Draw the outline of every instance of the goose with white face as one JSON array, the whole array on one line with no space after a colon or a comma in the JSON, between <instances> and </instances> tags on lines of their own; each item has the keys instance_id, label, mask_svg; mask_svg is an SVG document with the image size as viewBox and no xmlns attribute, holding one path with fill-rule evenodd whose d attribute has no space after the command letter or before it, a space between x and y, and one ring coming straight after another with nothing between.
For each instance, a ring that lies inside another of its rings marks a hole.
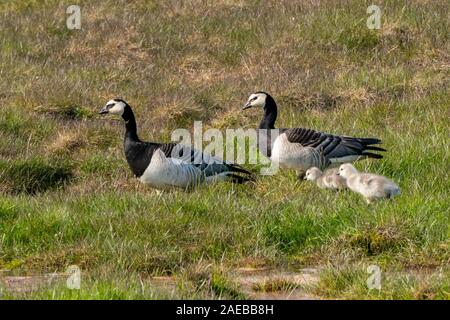
<instances>
[{"instance_id":1,"label":"goose with white face","mask_svg":"<svg viewBox=\"0 0 450 320\"><path fill-rule=\"evenodd\" d=\"M149 142L140 140L137 133L137 126L135 117L131 107L127 102L119 98L115 98L107 102L105 106L101 109L100 114L112 114L120 116L125 124L124 147L125 157L131 170L140 181L153 187L160 189L170 189L174 187L189 189L195 187L200 184L214 182L220 180L225 180L238 183L253 180L252 173L242 168L238 165L226 162L220 159L184 144Z\"/></svg>"},{"instance_id":2,"label":"goose with white face","mask_svg":"<svg viewBox=\"0 0 450 320\"><path fill-rule=\"evenodd\" d=\"M267 95L264 93L258 92L260 93L257 93L251 94L248 100L245 105L244 104L243 110L254 107L258 107L262 108L265 106L266 102Z\"/></svg>"},{"instance_id":3,"label":"goose with white face","mask_svg":"<svg viewBox=\"0 0 450 320\"><path fill-rule=\"evenodd\" d=\"M306 171L312 167L316 167L322 170L334 163L352 162L364 158L372 158L379 159L383 156L373 151L387 151L375 145L381 144L381 140L377 138L365 138L353 137L345 135L336 135L307 128L281 128L274 132L277 115L277 106L275 101L271 95L263 91L259 91L250 95L247 101L243 107L243 110L254 107L259 107L263 113L263 117L259 125L258 144L260 150L265 156L278 163L281 168L294 169L298 171L298 178L303 178Z\"/></svg>"},{"instance_id":4,"label":"goose with white face","mask_svg":"<svg viewBox=\"0 0 450 320\"><path fill-rule=\"evenodd\" d=\"M125 110L126 104L124 101L117 99L113 99L107 102L107 103L102 109L99 113L102 114L112 114L122 116Z\"/></svg>"}]
</instances>

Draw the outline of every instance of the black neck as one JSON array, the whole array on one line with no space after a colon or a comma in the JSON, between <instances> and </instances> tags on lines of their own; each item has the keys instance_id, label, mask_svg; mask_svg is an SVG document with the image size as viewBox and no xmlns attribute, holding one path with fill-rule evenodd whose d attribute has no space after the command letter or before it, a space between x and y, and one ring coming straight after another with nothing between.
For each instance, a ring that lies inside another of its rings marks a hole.
<instances>
[{"instance_id":1,"label":"black neck","mask_svg":"<svg viewBox=\"0 0 450 320\"><path fill-rule=\"evenodd\" d=\"M273 98L269 95L267 95L266 102L264 108L264 114L263 118L260 123L259 128L260 129L274 129L275 122L277 117L277 107L275 102Z\"/></svg>"},{"instance_id":2,"label":"black neck","mask_svg":"<svg viewBox=\"0 0 450 320\"><path fill-rule=\"evenodd\" d=\"M122 117L124 119L126 127L125 138L125 139L129 139L137 141L140 141L137 134L137 127L135 117L131 109L132 108L127 105L124 110Z\"/></svg>"}]
</instances>

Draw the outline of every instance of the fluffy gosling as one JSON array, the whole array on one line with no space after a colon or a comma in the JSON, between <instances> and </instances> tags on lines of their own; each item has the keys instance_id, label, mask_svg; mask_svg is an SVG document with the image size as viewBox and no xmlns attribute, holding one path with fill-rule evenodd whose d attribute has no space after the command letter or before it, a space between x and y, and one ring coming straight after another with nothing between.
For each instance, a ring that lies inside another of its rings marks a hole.
<instances>
[{"instance_id":1,"label":"fluffy gosling","mask_svg":"<svg viewBox=\"0 0 450 320\"><path fill-rule=\"evenodd\" d=\"M315 182L319 188L327 188L331 189L340 190L344 189L347 187L345 178L337 174L339 173L337 168L327 170L323 172L316 167L312 167L306 171L305 178L307 180Z\"/></svg>"},{"instance_id":2,"label":"fluffy gosling","mask_svg":"<svg viewBox=\"0 0 450 320\"><path fill-rule=\"evenodd\" d=\"M383 176L369 173L360 173L352 164L346 163L340 166L339 169L338 174L346 179L347 186L351 190L362 195L369 204L376 200L383 199L389 199L394 196L400 194L400 188L394 182Z\"/></svg>"}]
</instances>

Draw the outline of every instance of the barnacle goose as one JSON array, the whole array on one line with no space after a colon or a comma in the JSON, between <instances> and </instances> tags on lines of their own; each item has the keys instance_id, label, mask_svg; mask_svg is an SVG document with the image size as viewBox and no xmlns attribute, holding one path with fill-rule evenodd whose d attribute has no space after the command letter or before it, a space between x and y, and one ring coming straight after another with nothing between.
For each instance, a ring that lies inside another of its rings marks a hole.
<instances>
[{"instance_id":1,"label":"barnacle goose","mask_svg":"<svg viewBox=\"0 0 450 320\"><path fill-rule=\"evenodd\" d=\"M323 169L335 163L337 164L355 161L362 158L374 158L379 159L383 156L370 151L387 151L384 149L373 145L381 143L381 140L376 138L358 138L346 136L340 136L303 128L284 128L278 129L278 132L273 130L277 116L277 106L274 99L266 92L259 91L251 95L242 110L254 107L258 107L263 108L264 114L262 121L260 122L259 129L263 129L258 136L258 145L261 152L273 161L277 161L281 168L288 168L297 170L298 178L303 178L306 170L312 167L316 167ZM271 137L274 131L279 136Z\"/></svg>"},{"instance_id":2,"label":"barnacle goose","mask_svg":"<svg viewBox=\"0 0 450 320\"><path fill-rule=\"evenodd\" d=\"M347 186L351 190L362 195L369 204L376 200L383 199L389 199L400 194L400 187L392 181L384 176L368 173L360 173L351 163L345 163L340 166L338 174L346 179Z\"/></svg>"},{"instance_id":3,"label":"barnacle goose","mask_svg":"<svg viewBox=\"0 0 450 320\"><path fill-rule=\"evenodd\" d=\"M225 162L218 158L210 156L186 145L175 143L167 143L145 142L140 140L137 134L137 127L134 114L129 104L121 99L112 99L101 109L100 114L112 114L121 116L125 122L125 127L124 148L126 159L130 168L136 177L142 182L158 189L167 189L175 187L189 189L203 183L224 180L240 183L253 179L252 174L238 165Z\"/></svg>"}]
</instances>

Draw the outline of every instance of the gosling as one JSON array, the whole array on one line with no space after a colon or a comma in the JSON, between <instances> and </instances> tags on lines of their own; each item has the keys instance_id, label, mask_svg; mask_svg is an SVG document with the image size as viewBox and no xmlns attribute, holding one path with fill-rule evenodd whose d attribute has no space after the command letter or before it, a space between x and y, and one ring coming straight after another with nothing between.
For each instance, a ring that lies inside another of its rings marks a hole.
<instances>
[{"instance_id":1,"label":"gosling","mask_svg":"<svg viewBox=\"0 0 450 320\"><path fill-rule=\"evenodd\" d=\"M346 179L347 187L351 190L362 195L369 204L376 200L383 199L389 199L400 194L400 189L397 184L387 178L386 177L369 173L361 173L352 165L348 163L340 165L338 174Z\"/></svg>"},{"instance_id":2,"label":"gosling","mask_svg":"<svg viewBox=\"0 0 450 320\"><path fill-rule=\"evenodd\" d=\"M347 187L345 178L337 174L339 173L337 168L330 169L324 172L316 167L312 167L306 171L305 178L307 180L315 182L319 188L325 189L326 188L332 189L339 190L345 189Z\"/></svg>"}]
</instances>

